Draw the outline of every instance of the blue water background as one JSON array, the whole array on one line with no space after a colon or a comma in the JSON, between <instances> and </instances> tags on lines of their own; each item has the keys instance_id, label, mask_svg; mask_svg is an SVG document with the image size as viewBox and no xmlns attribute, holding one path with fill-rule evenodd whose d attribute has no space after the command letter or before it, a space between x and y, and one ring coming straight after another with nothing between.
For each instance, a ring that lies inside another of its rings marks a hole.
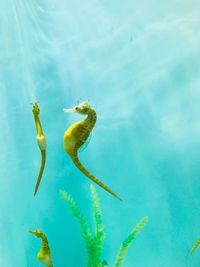
<instances>
[{"instance_id":1,"label":"blue water background","mask_svg":"<svg viewBox=\"0 0 200 267\"><path fill-rule=\"evenodd\" d=\"M143 215L149 215L149 223L135 241L125 259L124 267L197 267L200 263L200 250L190 257L187 253L200 235L200 32L200 2L193 0L176 1L134 0L81 0L49 1L1 0L0 5L0 191L0 267L30 267L39 266L36 257L40 244L39 240L27 233L29 229L42 229L48 236L55 267L87 267L87 259L78 224L70 213L68 207L59 196L59 188L71 193L92 223L89 189L90 181L75 168L63 149L62 144L63 133L70 124L82 117L78 115L66 114L61 109L71 107L79 100L89 100L98 113L98 120L89 145L80 155L80 159L88 169L120 195L124 200L123 204L96 186L100 197L107 236L105 243L104 257L111 267L117 251L122 240ZM41 110L41 120L47 140L47 161L43 179L37 195L32 197L40 164L40 152L37 146L35 128L30 104L38 100Z\"/></svg>"}]
</instances>

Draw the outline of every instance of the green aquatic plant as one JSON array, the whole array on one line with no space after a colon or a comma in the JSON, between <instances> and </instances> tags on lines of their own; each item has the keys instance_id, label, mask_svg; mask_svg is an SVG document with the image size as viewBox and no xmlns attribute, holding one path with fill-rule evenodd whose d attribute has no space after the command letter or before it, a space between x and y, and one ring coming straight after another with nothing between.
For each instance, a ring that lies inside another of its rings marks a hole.
<instances>
[{"instance_id":1,"label":"green aquatic plant","mask_svg":"<svg viewBox=\"0 0 200 267\"><path fill-rule=\"evenodd\" d=\"M132 242L135 238L140 232L146 224L148 221L148 217L146 216L147 217L143 217L141 220L134 228L128 236L123 242L120 248L115 262L114 267L118 267L121 266L124 260L124 258Z\"/></svg>"},{"instance_id":2,"label":"green aquatic plant","mask_svg":"<svg viewBox=\"0 0 200 267\"><path fill-rule=\"evenodd\" d=\"M60 193L61 197L67 201L70 207L72 213L76 218L78 221L81 227L83 239L88 252L88 257L91 253L91 241L92 235L90 229L88 225L88 223L85 217L80 210L76 203L70 195L63 191L60 191Z\"/></svg>"},{"instance_id":3,"label":"green aquatic plant","mask_svg":"<svg viewBox=\"0 0 200 267\"><path fill-rule=\"evenodd\" d=\"M63 199L67 201L70 207L72 214L75 216L79 223L82 231L82 234L87 251L88 257L88 267L103 267L108 265L106 261L102 259L103 246L105 238L105 234L104 227L102 219L102 214L99 200L98 195L93 185L90 186L92 206L93 218L94 231L92 232L89 227L86 217L82 213L78 206L74 200L71 195L64 191L60 191L60 194ZM126 254L132 242L135 238L140 232L148 221L148 217L143 217L141 220L134 228L128 236L123 242L120 248L115 261L114 267L118 267L122 265Z\"/></svg>"},{"instance_id":4,"label":"green aquatic plant","mask_svg":"<svg viewBox=\"0 0 200 267\"><path fill-rule=\"evenodd\" d=\"M95 188L91 184L90 188L93 207L94 228L94 232L93 234L89 227L87 220L80 210L78 206L74 200L71 195L70 195L64 191L60 191L60 194L63 199L67 201L70 207L72 214L75 216L79 223L82 231L82 234L87 251L88 255L88 267L98 267L105 266L105 262L101 261L101 256L103 248L103 242L105 238L104 227L103 227L101 210L98 197Z\"/></svg>"},{"instance_id":5,"label":"green aquatic plant","mask_svg":"<svg viewBox=\"0 0 200 267\"><path fill-rule=\"evenodd\" d=\"M198 247L199 247L200 243L200 239L198 239L192 248L190 252L190 254L191 256Z\"/></svg>"},{"instance_id":6,"label":"green aquatic plant","mask_svg":"<svg viewBox=\"0 0 200 267\"><path fill-rule=\"evenodd\" d=\"M71 195L64 191L60 191L61 196L69 205L70 209L72 213L78 221L80 225L85 246L87 250L88 258L88 267L104 267L108 265L106 261L102 258L103 250L103 246L105 238L105 234L104 227L102 219L102 213L99 200L98 195L93 185L90 186L92 207L93 219L93 232L90 228L87 220L74 200ZM115 262L113 266L115 267L119 267L123 264L124 258L132 242L135 238L141 231L148 221L148 217L143 217L127 237L122 243L118 252ZM53 267L50 249L46 235L40 230L36 230L34 231L29 231L29 233L33 234L37 237L42 239L42 243L39 251L37 257L40 262L48 267ZM200 240L199 243L195 245L193 251L200 244Z\"/></svg>"}]
</instances>

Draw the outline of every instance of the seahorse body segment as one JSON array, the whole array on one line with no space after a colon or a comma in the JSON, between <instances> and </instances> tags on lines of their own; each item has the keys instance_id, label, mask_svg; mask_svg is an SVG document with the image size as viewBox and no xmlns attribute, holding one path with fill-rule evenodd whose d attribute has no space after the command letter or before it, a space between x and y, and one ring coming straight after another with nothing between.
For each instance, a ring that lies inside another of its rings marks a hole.
<instances>
[{"instance_id":1,"label":"seahorse body segment","mask_svg":"<svg viewBox=\"0 0 200 267\"><path fill-rule=\"evenodd\" d=\"M77 168L89 178L104 189L105 190L120 200L122 200L120 197L104 184L88 171L80 162L78 158L78 152L81 146L85 143L89 136L96 122L96 112L87 102L83 102L71 109L64 109L64 112L75 112L83 115L87 115L87 116L84 120L80 121L77 122L73 124L65 131L64 136L64 148L66 152L71 158Z\"/></svg>"}]
</instances>

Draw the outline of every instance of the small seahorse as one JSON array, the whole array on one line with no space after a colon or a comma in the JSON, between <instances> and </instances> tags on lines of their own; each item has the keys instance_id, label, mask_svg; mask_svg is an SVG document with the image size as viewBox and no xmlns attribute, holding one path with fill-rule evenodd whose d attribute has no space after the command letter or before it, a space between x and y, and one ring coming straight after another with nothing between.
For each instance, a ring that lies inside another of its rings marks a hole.
<instances>
[{"instance_id":1,"label":"small seahorse","mask_svg":"<svg viewBox=\"0 0 200 267\"><path fill-rule=\"evenodd\" d=\"M42 239L42 243L39 251L37 255L37 258L40 262L48 267L53 267L52 259L47 237L46 236L42 231L38 230L33 230L35 231L29 231L29 233L33 234L37 237Z\"/></svg>"},{"instance_id":2,"label":"small seahorse","mask_svg":"<svg viewBox=\"0 0 200 267\"><path fill-rule=\"evenodd\" d=\"M33 105L32 111L34 116L35 124L36 125L37 139L38 145L41 151L41 163L40 170L38 176L37 182L35 188L34 195L36 195L38 188L39 187L42 176L44 170L46 159L46 140L42 130L42 128L39 117L40 110L38 104L35 102Z\"/></svg>"},{"instance_id":3,"label":"small seahorse","mask_svg":"<svg viewBox=\"0 0 200 267\"><path fill-rule=\"evenodd\" d=\"M83 115L87 115L87 116L84 120L80 121L77 122L73 124L65 131L64 136L64 148L67 153L71 158L77 168L89 178L105 190L120 200L123 200L104 184L93 175L86 169L83 166L80 162L77 155L80 148L86 141L90 134L96 122L96 112L87 102L83 102L71 109L63 109L64 112L75 112Z\"/></svg>"}]
</instances>

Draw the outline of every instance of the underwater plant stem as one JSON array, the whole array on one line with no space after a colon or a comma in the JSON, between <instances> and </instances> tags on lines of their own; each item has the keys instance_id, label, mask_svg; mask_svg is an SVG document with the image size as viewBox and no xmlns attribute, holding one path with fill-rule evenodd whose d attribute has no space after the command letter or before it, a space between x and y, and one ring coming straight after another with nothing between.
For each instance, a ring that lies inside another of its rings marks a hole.
<instances>
[{"instance_id":1,"label":"underwater plant stem","mask_svg":"<svg viewBox=\"0 0 200 267\"><path fill-rule=\"evenodd\" d=\"M60 194L63 199L67 201L70 207L72 214L75 216L79 223L81 227L83 237L87 251L88 255L88 267L101 267L105 266L101 264L101 256L103 248L103 242L105 238L104 228L103 225L101 217L101 211L98 196L96 191L94 187L92 186L90 187L91 193L91 197L93 206L94 224L95 232L93 235L88 226L88 223L85 217L81 212L76 203L71 196L67 193L63 191L60 191Z\"/></svg>"},{"instance_id":2,"label":"underwater plant stem","mask_svg":"<svg viewBox=\"0 0 200 267\"><path fill-rule=\"evenodd\" d=\"M101 266L101 258L103 250L103 245L105 238L104 226L102 220L102 214L99 200L97 192L94 186L92 185L90 185L91 197L93 210L93 214L94 232L93 244L94 246L94 253L93 260L96 264L96 266Z\"/></svg>"},{"instance_id":3,"label":"underwater plant stem","mask_svg":"<svg viewBox=\"0 0 200 267\"><path fill-rule=\"evenodd\" d=\"M146 216L147 217L143 217L140 221L135 227L125 240L123 242L121 246L117 255L116 261L115 262L114 267L118 267L121 266L124 260L124 258L132 242L135 238L140 232L144 227L148 221L148 217Z\"/></svg>"},{"instance_id":4,"label":"underwater plant stem","mask_svg":"<svg viewBox=\"0 0 200 267\"><path fill-rule=\"evenodd\" d=\"M200 244L200 239L198 239L192 248L189 254L192 255L199 246Z\"/></svg>"},{"instance_id":5,"label":"underwater plant stem","mask_svg":"<svg viewBox=\"0 0 200 267\"><path fill-rule=\"evenodd\" d=\"M70 195L64 191L60 191L60 194L63 199L67 201L70 207L72 213L76 218L79 222L82 232L88 254L88 263L87 267L103 267L108 265L106 261L102 259L103 245L105 237L104 226L102 220L102 215L99 198L94 186L92 184L90 187L91 194L92 208L93 213L94 235L91 231L88 225L88 222L85 217L81 212L76 203ZM115 262L114 267L120 267L122 264L125 256L132 242L144 227L148 221L148 216L144 216L136 225L131 232L127 237L122 243L118 252Z\"/></svg>"},{"instance_id":6,"label":"underwater plant stem","mask_svg":"<svg viewBox=\"0 0 200 267\"><path fill-rule=\"evenodd\" d=\"M75 216L79 223L82 231L82 233L86 248L87 248L88 254L88 255L91 253L89 253L91 245L91 237L92 235L90 229L88 225L88 223L85 217L80 210L78 206L72 197L72 196L67 193L68 192L62 191L60 189L60 196L66 201L67 201L70 207L71 213Z\"/></svg>"}]
</instances>

